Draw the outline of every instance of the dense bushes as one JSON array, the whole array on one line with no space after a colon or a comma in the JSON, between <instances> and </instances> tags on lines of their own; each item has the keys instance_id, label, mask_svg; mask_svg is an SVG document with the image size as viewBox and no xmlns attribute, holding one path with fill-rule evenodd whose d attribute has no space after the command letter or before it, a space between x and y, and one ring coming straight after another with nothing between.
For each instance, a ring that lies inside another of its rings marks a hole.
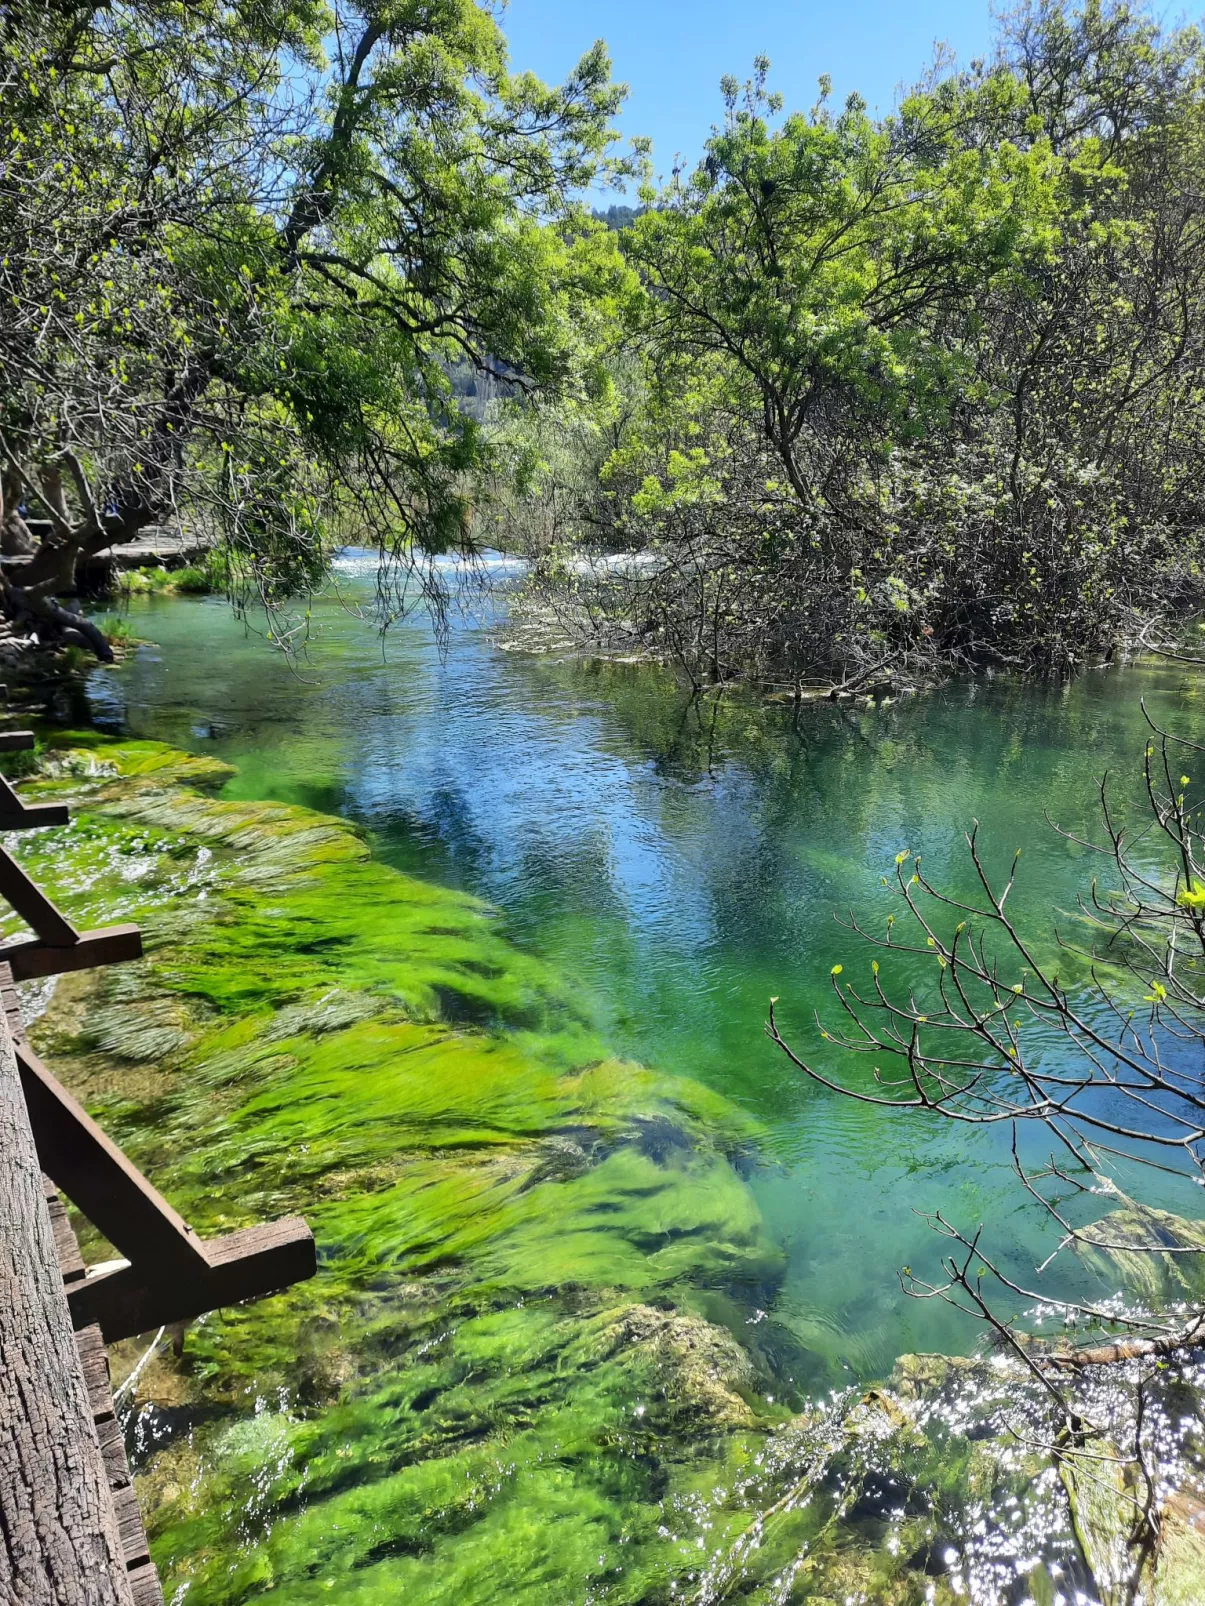
<instances>
[{"instance_id":1,"label":"dense bushes","mask_svg":"<svg viewBox=\"0 0 1205 1606\"><path fill-rule=\"evenodd\" d=\"M1205 392L1202 68L1197 30L1166 32L1129 6L1037 0L1003 22L996 60L959 73L937 67L891 118L875 122L855 96L834 116L823 95L809 115L781 118L762 63L749 85L725 84L726 118L697 170L654 197L621 238L644 289L640 311L615 338L611 372L584 409L597 421L573 464L543 446L553 431L526 418L509 428L537 455L536 505L558 505L550 538L528 508L519 523L541 556L531 595L597 636L644 644L678 659L700 682L749 673L780 680L859 673L878 663L983 660L1065 669L1193 606L1202 593ZM618 550L649 553L643 564L596 566L589 559Z\"/></svg>"}]
</instances>

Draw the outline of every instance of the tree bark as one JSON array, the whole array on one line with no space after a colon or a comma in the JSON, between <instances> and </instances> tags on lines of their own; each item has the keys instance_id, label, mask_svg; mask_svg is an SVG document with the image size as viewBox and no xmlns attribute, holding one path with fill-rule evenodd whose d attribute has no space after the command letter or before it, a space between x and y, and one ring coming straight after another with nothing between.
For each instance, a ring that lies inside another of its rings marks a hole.
<instances>
[{"instance_id":1,"label":"tree bark","mask_svg":"<svg viewBox=\"0 0 1205 1606\"><path fill-rule=\"evenodd\" d=\"M0 470L0 555L6 556L29 555L35 550L37 544L18 510L20 487L11 469Z\"/></svg>"},{"instance_id":2,"label":"tree bark","mask_svg":"<svg viewBox=\"0 0 1205 1606\"><path fill-rule=\"evenodd\" d=\"M25 1606L133 1606L113 1505L71 1323L38 1164L7 1021L0 1010L0 1601Z\"/></svg>"}]
</instances>

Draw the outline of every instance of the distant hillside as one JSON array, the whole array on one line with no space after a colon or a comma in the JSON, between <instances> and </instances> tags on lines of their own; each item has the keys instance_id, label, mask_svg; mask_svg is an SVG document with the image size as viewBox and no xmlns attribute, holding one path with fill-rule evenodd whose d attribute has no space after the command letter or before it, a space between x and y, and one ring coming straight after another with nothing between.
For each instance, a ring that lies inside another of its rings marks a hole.
<instances>
[{"instance_id":1,"label":"distant hillside","mask_svg":"<svg viewBox=\"0 0 1205 1606\"><path fill-rule=\"evenodd\" d=\"M604 210L597 208L591 209L594 218L605 223L608 228L616 231L630 226L645 208L614 204Z\"/></svg>"}]
</instances>

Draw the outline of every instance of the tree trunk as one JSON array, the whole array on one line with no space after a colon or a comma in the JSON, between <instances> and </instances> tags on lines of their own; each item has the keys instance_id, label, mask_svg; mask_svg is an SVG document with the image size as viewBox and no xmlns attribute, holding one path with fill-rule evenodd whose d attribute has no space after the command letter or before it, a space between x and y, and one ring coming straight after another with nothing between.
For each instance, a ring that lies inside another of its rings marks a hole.
<instances>
[{"instance_id":1,"label":"tree trunk","mask_svg":"<svg viewBox=\"0 0 1205 1606\"><path fill-rule=\"evenodd\" d=\"M20 498L20 486L12 469L5 469L0 475L0 555L7 556L29 555L36 549L36 543L18 509Z\"/></svg>"},{"instance_id":2,"label":"tree trunk","mask_svg":"<svg viewBox=\"0 0 1205 1606\"><path fill-rule=\"evenodd\" d=\"M70 1319L33 1141L7 1021L0 1009L0 1599L8 1606L133 1606L113 1505Z\"/></svg>"}]
</instances>

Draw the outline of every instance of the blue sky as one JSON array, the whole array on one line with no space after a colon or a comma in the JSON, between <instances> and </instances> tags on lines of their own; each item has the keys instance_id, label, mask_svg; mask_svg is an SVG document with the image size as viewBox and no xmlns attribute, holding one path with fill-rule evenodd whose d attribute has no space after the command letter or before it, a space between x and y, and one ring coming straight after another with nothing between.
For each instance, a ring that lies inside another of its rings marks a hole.
<instances>
[{"instance_id":1,"label":"blue sky","mask_svg":"<svg viewBox=\"0 0 1205 1606\"><path fill-rule=\"evenodd\" d=\"M631 86L623 123L624 133L652 136L657 173L668 173L676 152L694 160L721 110L719 80L726 72L746 79L755 55L763 53L771 59L771 86L784 92L788 109L807 109L814 102L819 74L830 72L838 104L854 88L882 112L891 109L898 84L913 80L930 59L936 39L950 44L963 62L987 51L992 33L987 0L728 0L510 0L501 20L511 44L512 68L559 80L597 37L609 44L615 77Z\"/></svg>"}]
</instances>

